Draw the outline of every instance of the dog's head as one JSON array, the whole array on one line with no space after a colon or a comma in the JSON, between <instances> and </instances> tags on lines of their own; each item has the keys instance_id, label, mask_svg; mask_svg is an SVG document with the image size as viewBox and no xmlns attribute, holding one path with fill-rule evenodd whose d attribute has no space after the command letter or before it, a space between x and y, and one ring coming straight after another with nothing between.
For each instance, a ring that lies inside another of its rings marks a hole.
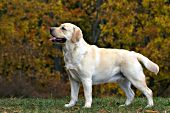
<instances>
[{"instance_id":1,"label":"dog's head","mask_svg":"<svg viewBox=\"0 0 170 113\"><path fill-rule=\"evenodd\" d=\"M62 24L58 27L51 27L50 29L50 33L52 36L52 38L50 40L54 42L65 43L67 41L71 41L69 42L75 43L79 41L81 37L82 38L83 37L82 32L79 27L76 26L70 23L65 23L63 24Z\"/></svg>"}]
</instances>

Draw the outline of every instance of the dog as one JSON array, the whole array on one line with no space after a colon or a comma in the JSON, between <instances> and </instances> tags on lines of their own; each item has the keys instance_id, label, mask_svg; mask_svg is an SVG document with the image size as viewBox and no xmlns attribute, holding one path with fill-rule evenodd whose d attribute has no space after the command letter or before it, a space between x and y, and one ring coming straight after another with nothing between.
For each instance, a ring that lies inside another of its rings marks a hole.
<instances>
[{"instance_id":1,"label":"dog","mask_svg":"<svg viewBox=\"0 0 170 113\"><path fill-rule=\"evenodd\" d=\"M71 107L75 106L75 105L78 100L78 96L80 84L81 82L84 90L85 102L84 108L90 108L92 103L92 85L96 84L109 83L118 83L123 91L125 92L127 98L125 102L126 103L120 106L126 106L130 105L134 98L135 94L131 88L131 84L141 91L145 95L147 99L147 107L151 107L154 105L153 101L152 90L148 88L146 82L145 77L142 66L141 66L140 62L150 71L156 74L160 71L158 65L153 62L146 57L139 53L122 49L113 49L99 48L94 45L90 45L83 39L83 35L81 29L77 26L73 24L69 23L65 23L57 27L50 27L50 34L52 35L51 42L63 43L63 50L65 65L65 67L68 73L71 86L71 99L69 103L64 105L67 107Z\"/></svg>"}]
</instances>

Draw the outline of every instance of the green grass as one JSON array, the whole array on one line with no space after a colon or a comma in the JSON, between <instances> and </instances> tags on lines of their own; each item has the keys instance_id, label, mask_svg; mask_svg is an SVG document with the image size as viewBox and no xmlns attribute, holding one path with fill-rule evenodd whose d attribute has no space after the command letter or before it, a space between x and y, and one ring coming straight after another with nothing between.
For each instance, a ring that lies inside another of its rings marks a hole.
<instances>
[{"instance_id":1,"label":"green grass","mask_svg":"<svg viewBox=\"0 0 170 113\"><path fill-rule=\"evenodd\" d=\"M93 98L93 102L92 107L91 109L87 109L83 108L84 103L84 99L81 98L75 107L71 108L64 108L64 104L68 102L69 100L69 98L67 96L66 98L56 99L43 99L37 98L39 99L28 98L22 99L24 98L8 98L0 99L0 112L7 113L12 112L19 113L17 112L26 113L24 112L29 113L108 113L106 112L115 113L145 113L143 112L152 113L170 113L170 98L161 98L155 97L154 100L155 106L151 108L146 109L142 109L146 106L146 98L135 98L133 102L130 106L126 107L118 107L119 105L124 103L125 99L126 98L120 97L109 97L97 98Z\"/></svg>"}]
</instances>

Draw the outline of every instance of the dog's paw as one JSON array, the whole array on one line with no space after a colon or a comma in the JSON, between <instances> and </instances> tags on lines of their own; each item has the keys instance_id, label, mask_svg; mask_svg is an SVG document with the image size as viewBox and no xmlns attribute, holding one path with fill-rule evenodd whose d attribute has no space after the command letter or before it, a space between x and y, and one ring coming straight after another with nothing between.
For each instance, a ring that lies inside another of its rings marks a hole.
<instances>
[{"instance_id":1,"label":"dog's paw","mask_svg":"<svg viewBox=\"0 0 170 113\"><path fill-rule=\"evenodd\" d=\"M87 105L83 106L83 108L91 108L91 106L85 106Z\"/></svg>"},{"instance_id":2,"label":"dog's paw","mask_svg":"<svg viewBox=\"0 0 170 113\"><path fill-rule=\"evenodd\" d=\"M155 105L147 105L147 107L146 105L144 109L150 108L154 106Z\"/></svg>"},{"instance_id":3,"label":"dog's paw","mask_svg":"<svg viewBox=\"0 0 170 113\"><path fill-rule=\"evenodd\" d=\"M91 108L91 104L90 103L86 103L84 107L82 108Z\"/></svg>"},{"instance_id":4,"label":"dog's paw","mask_svg":"<svg viewBox=\"0 0 170 113\"><path fill-rule=\"evenodd\" d=\"M119 107L126 107L128 105L125 104L121 104L123 105L119 105Z\"/></svg>"},{"instance_id":5,"label":"dog's paw","mask_svg":"<svg viewBox=\"0 0 170 113\"><path fill-rule=\"evenodd\" d=\"M65 104L64 107L69 108L74 106L76 104Z\"/></svg>"}]
</instances>

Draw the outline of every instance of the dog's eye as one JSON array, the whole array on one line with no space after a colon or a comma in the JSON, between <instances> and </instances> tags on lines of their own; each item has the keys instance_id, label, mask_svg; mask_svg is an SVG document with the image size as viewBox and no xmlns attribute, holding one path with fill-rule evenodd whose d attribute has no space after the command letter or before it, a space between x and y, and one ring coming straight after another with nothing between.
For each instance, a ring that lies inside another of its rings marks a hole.
<instances>
[{"instance_id":1,"label":"dog's eye","mask_svg":"<svg viewBox=\"0 0 170 113\"><path fill-rule=\"evenodd\" d=\"M61 28L62 30L66 30L66 28L62 27Z\"/></svg>"}]
</instances>

